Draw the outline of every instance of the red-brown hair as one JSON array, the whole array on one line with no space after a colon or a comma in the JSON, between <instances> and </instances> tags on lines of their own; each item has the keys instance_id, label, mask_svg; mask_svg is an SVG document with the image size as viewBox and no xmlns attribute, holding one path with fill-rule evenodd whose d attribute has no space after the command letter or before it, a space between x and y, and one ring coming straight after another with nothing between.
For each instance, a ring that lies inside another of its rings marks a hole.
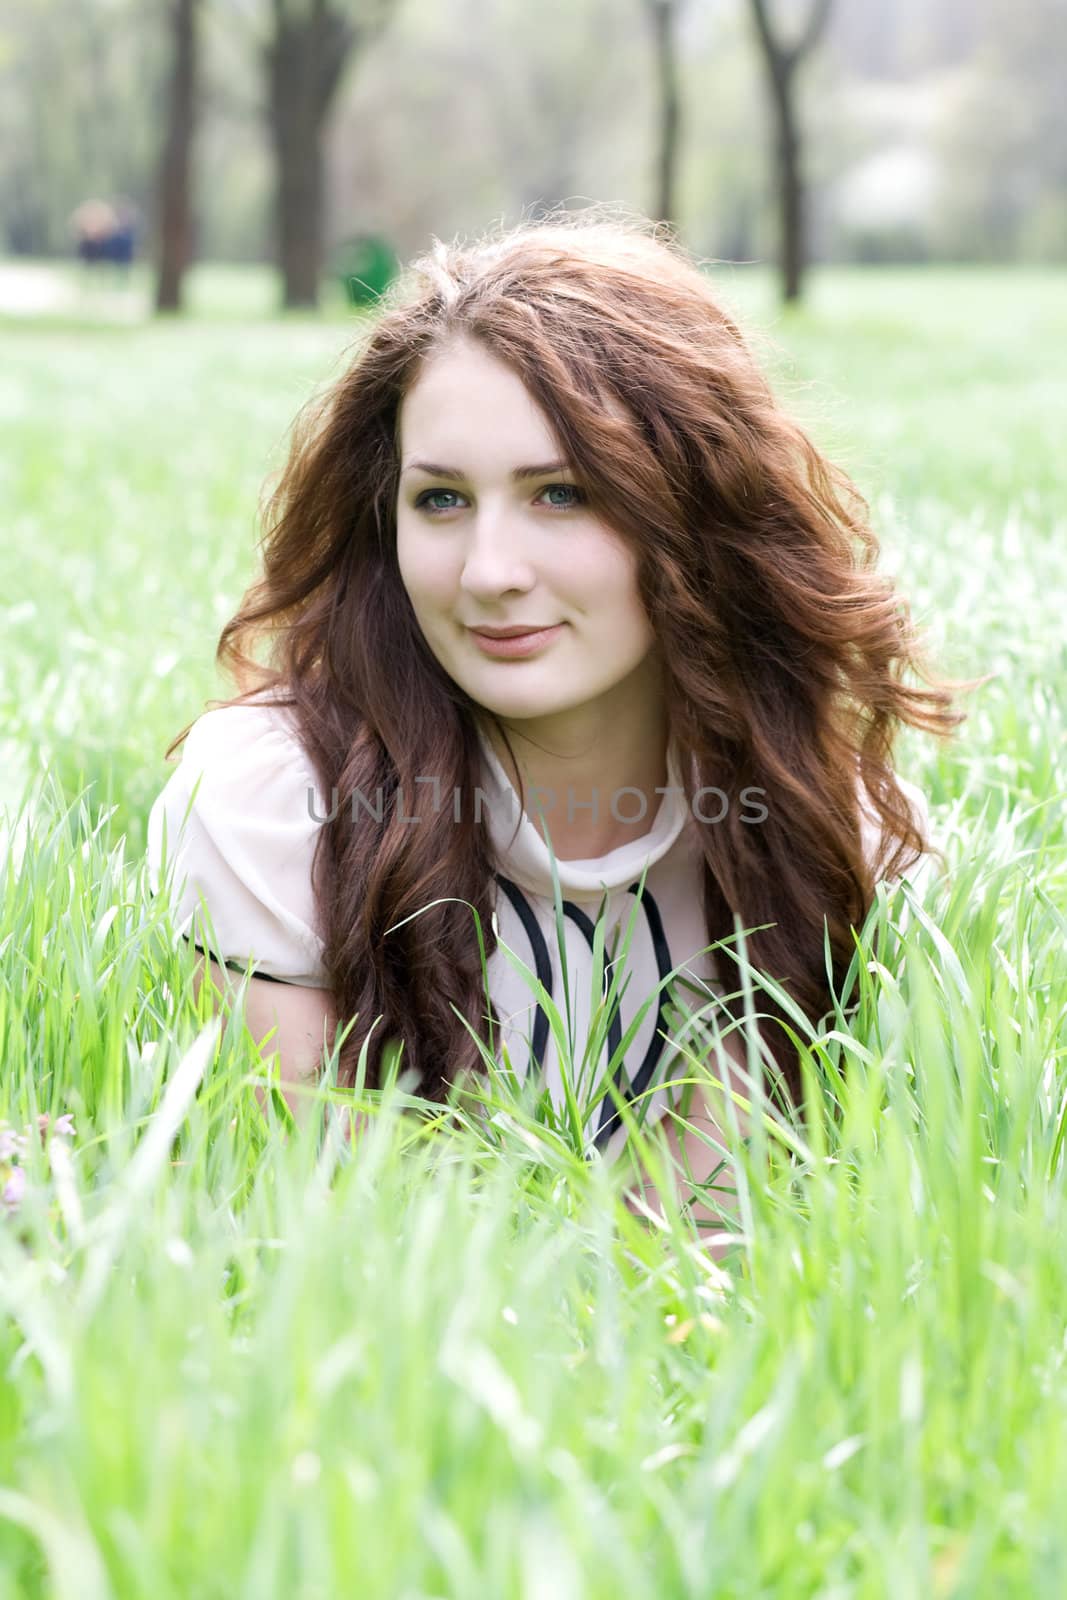
<instances>
[{"instance_id":1,"label":"red-brown hair","mask_svg":"<svg viewBox=\"0 0 1067 1600\"><path fill-rule=\"evenodd\" d=\"M342 1021L358 1017L341 1057L340 1082L351 1082L361 1045L372 1028L366 1084L379 1086L384 1043L400 1039L423 1096L440 1101L459 1073L485 1071L461 1016L487 1039L483 981L471 907L477 908L490 955L495 884L485 821L432 809L416 774L439 773L443 791L472 795L481 773L474 704L428 649L399 574L396 551L398 408L426 358L459 333L477 340L515 371L544 413L592 508L637 555L639 588L663 655L670 736L678 743L689 803L700 786L762 788L768 819L747 827L735 813L702 828L707 940L733 937L735 912L745 928L771 923L746 941L751 964L779 981L814 1022L831 1007L823 940L828 932L836 989L846 972L878 878L902 870L928 847L892 774L892 741L901 722L945 738L964 717L952 707L957 684L931 678L907 605L875 566L879 548L859 492L780 407L741 332L696 262L661 229L639 219L555 217L452 246L437 242L388 293L342 377L297 418L287 464L267 504L260 575L221 634L217 656L243 690L232 704L267 686L286 696L325 794L385 794L382 822L342 804L320 831L313 876L328 977ZM856 776L862 776L882 828L883 852L872 875L861 848ZM795 1101L800 1095L798 1060L783 1028L767 1039ZM396 819L395 793L422 818L414 828ZM931 687L905 685L909 668ZM764 1014L782 1014L760 993Z\"/></svg>"}]
</instances>

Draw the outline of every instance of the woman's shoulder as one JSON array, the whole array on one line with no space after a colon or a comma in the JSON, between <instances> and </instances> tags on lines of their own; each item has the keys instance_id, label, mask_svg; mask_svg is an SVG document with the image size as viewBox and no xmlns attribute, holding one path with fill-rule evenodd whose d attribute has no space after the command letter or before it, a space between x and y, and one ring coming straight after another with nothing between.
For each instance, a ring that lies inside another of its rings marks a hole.
<instances>
[{"instance_id":1,"label":"woman's shoulder","mask_svg":"<svg viewBox=\"0 0 1067 1600\"><path fill-rule=\"evenodd\" d=\"M319 786L311 759L302 741L293 708L266 701L229 704L207 710L192 724L181 748L180 760L156 803L173 822L177 811L190 805L207 828L224 831L235 847L269 843L282 836L292 845L303 836L310 837L324 817Z\"/></svg>"},{"instance_id":2,"label":"woman's shoulder","mask_svg":"<svg viewBox=\"0 0 1067 1600\"><path fill-rule=\"evenodd\" d=\"M295 982L321 983L321 951L312 881L313 861L323 813L313 766L301 740L293 708L265 698L212 708L196 719L185 738L179 762L150 810L147 833L151 888L158 892L163 877L173 873L173 907L183 925L203 901L214 923L213 951L240 965L252 955L260 971Z\"/></svg>"},{"instance_id":3,"label":"woman's shoulder","mask_svg":"<svg viewBox=\"0 0 1067 1600\"><path fill-rule=\"evenodd\" d=\"M208 776L226 781L239 781L265 766L289 776L314 780L312 763L300 735L295 708L275 699L261 698L253 701L227 703L204 712L191 725L181 750L181 762L202 766Z\"/></svg>"}]
</instances>

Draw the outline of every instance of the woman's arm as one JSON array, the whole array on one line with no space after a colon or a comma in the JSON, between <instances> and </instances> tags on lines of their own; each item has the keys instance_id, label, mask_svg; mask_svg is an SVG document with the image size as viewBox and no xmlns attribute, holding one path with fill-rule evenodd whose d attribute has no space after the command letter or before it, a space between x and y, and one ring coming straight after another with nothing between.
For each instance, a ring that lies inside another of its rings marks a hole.
<instances>
[{"instance_id":1,"label":"woman's arm","mask_svg":"<svg viewBox=\"0 0 1067 1600\"><path fill-rule=\"evenodd\" d=\"M331 991L252 977L248 982L244 1005L244 1020L257 1046L275 1029L264 1058L278 1057L282 1084L295 1088L317 1080L333 1047L337 1018ZM223 1012L227 1020L232 1016L240 979L234 972L209 959L213 1010ZM283 1089L281 1093L297 1123L305 1120L308 1097ZM205 977L205 959L200 957L194 980L194 991L198 996ZM256 1092L261 1108L265 1103L266 1093L257 1086Z\"/></svg>"},{"instance_id":2,"label":"woman's arm","mask_svg":"<svg viewBox=\"0 0 1067 1600\"><path fill-rule=\"evenodd\" d=\"M664 1115L665 1140L672 1160L668 1175L677 1203L688 1201L694 1186L707 1183L723 1163L714 1187L727 1213L735 1216L735 1207L728 1203L736 1194L729 1159L706 1141L709 1137L728 1152L730 1140L720 1124L727 1119L721 1090L708 1091L702 1083L694 1084L691 1109L684 1119L691 1126L681 1131L673 1116ZM726 1231L721 1215L697 1198L689 1207L702 1239L714 1232ZM730 1061L748 1072L745 1042L735 1030L722 1040L723 1051ZM727 1065L721 1068L713 1052L706 1063L713 1076L721 1078L724 1071L728 1074L729 1085L748 1100L747 1080ZM649 1179L643 1183L639 1192L650 1208L664 1214L655 1184ZM750 1132L750 1116L734 1102L740 1137L745 1138ZM718 1261L730 1247L725 1243L707 1244L708 1253ZM624 1198L629 1209L640 1216L628 1193Z\"/></svg>"}]
</instances>

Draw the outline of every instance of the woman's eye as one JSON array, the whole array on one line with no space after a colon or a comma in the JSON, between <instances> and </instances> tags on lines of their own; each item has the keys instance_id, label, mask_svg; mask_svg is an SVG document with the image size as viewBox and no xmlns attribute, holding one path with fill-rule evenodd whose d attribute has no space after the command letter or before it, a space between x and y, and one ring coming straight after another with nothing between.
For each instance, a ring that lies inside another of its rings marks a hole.
<instances>
[{"instance_id":1,"label":"woman's eye","mask_svg":"<svg viewBox=\"0 0 1067 1600\"><path fill-rule=\"evenodd\" d=\"M456 491L446 490L436 490L434 491L426 491L419 496L414 504L417 510L432 500L442 495L455 495ZM442 510L452 509L452 507L439 508L435 506L430 509L437 511Z\"/></svg>"},{"instance_id":2,"label":"woman's eye","mask_svg":"<svg viewBox=\"0 0 1067 1600\"><path fill-rule=\"evenodd\" d=\"M540 493L539 497L560 491L573 498L550 501L552 509L565 510L584 502L584 494L575 485L560 483L547 485ZM450 504L443 507L430 503L445 495L460 498L457 491L445 490L427 490L420 494L415 502L416 510L428 505L431 514L438 514L456 508Z\"/></svg>"},{"instance_id":3,"label":"woman's eye","mask_svg":"<svg viewBox=\"0 0 1067 1600\"><path fill-rule=\"evenodd\" d=\"M573 505L580 504L583 498L582 493L575 485L561 483L548 485L542 493L547 494L558 490L562 490L575 497L573 500L553 503L561 509L566 509Z\"/></svg>"}]
</instances>

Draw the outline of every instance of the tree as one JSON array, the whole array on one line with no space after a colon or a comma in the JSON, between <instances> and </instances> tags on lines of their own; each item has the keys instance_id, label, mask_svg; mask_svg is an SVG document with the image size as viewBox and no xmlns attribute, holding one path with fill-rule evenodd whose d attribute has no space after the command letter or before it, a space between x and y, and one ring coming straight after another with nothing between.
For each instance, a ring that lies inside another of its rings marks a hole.
<instances>
[{"instance_id":1,"label":"tree","mask_svg":"<svg viewBox=\"0 0 1067 1600\"><path fill-rule=\"evenodd\" d=\"M323 137L328 115L350 57L360 54L379 33L397 0L361 0L359 7L325 0L271 0L273 33L265 49L269 96L269 117L276 167L276 242L283 283L283 304L288 308L317 306L323 251L324 172Z\"/></svg>"},{"instance_id":2,"label":"tree","mask_svg":"<svg viewBox=\"0 0 1067 1600\"><path fill-rule=\"evenodd\" d=\"M171 0L172 53L167 124L159 176L159 266L156 296L156 311L177 311L181 309L183 280L192 255L191 161L196 119L198 66L196 0Z\"/></svg>"},{"instance_id":3,"label":"tree","mask_svg":"<svg viewBox=\"0 0 1067 1600\"><path fill-rule=\"evenodd\" d=\"M807 20L793 44L787 44L775 31L770 15L770 0L751 0L754 22L767 75L775 122L776 146L776 176L783 299L788 302L799 300L806 261L806 220L800 125L796 102L796 76L800 64L818 42L828 20L833 0L812 0Z\"/></svg>"},{"instance_id":4,"label":"tree","mask_svg":"<svg viewBox=\"0 0 1067 1600\"><path fill-rule=\"evenodd\" d=\"M659 129L656 185L653 215L669 223L675 223L676 174L679 146L680 103L675 32L679 0L645 0L653 30L657 72Z\"/></svg>"}]
</instances>

